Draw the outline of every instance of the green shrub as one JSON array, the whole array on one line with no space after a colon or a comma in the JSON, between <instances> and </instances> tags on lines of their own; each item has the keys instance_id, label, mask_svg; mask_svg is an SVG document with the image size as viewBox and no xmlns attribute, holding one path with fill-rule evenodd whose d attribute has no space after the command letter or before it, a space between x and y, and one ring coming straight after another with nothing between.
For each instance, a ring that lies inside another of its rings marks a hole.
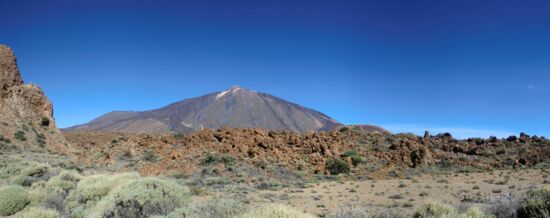
<instances>
[{"instance_id":1,"label":"green shrub","mask_svg":"<svg viewBox=\"0 0 550 218\"><path fill-rule=\"evenodd\" d=\"M267 218L314 218L315 216L305 213L301 211L285 205L275 204L267 204L255 208L239 217L241 218L260 218L258 217Z\"/></svg>"},{"instance_id":2,"label":"green shrub","mask_svg":"<svg viewBox=\"0 0 550 218\"><path fill-rule=\"evenodd\" d=\"M31 208L24 210L16 215L17 218L61 218L60 214L56 211L51 209L47 209L39 207L31 207Z\"/></svg>"},{"instance_id":3,"label":"green shrub","mask_svg":"<svg viewBox=\"0 0 550 218\"><path fill-rule=\"evenodd\" d=\"M474 207L476 206L470 208L463 214L461 214L460 218L496 218L495 216L487 214L484 212L478 207Z\"/></svg>"},{"instance_id":4,"label":"green shrub","mask_svg":"<svg viewBox=\"0 0 550 218\"><path fill-rule=\"evenodd\" d=\"M41 121L41 125L45 127L49 126L50 124L50 119L46 117L43 117Z\"/></svg>"},{"instance_id":5,"label":"green shrub","mask_svg":"<svg viewBox=\"0 0 550 218\"><path fill-rule=\"evenodd\" d=\"M337 175L343 173L348 173L350 172L350 168L348 163L345 161L338 159L331 159L333 160L329 160L326 164L326 169L333 175Z\"/></svg>"},{"instance_id":6,"label":"green shrub","mask_svg":"<svg viewBox=\"0 0 550 218\"><path fill-rule=\"evenodd\" d=\"M37 144L41 147L45 147L44 146L46 143L46 139L44 134L41 133L36 135L36 140Z\"/></svg>"},{"instance_id":7,"label":"green shrub","mask_svg":"<svg viewBox=\"0 0 550 218\"><path fill-rule=\"evenodd\" d=\"M528 191L527 197L524 201L522 205L518 212L518 217L537 217L546 218L550 217L550 188L543 188L539 189Z\"/></svg>"},{"instance_id":8,"label":"green shrub","mask_svg":"<svg viewBox=\"0 0 550 218\"><path fill-rule=\"evenodd\" d=\"M366 208L360 207L356 207L349 206L345 207L339 208L333 212L328 216L331 218L364 218L371 217L368 212Z\"/></svg>"},{"instance_id":9,"label":"green shrub","mask_svg":"<svg viewBox=\"0 0 550 218\"><path fill-rule=\"evenodd\" d=\"M349 157L358 155L356 151L354 150L349 150L351 151L346 151L345 153L340 156L344 157Z\"/></svg>"},{"instance_id":10,"label":"green shrub","mask_svg":"<svg viewBox=\"0 0 550 218\"><path fill-rule=\"evenodd\" d=\"M41 165L34 165L30 167L21 172L21 174L13 178L12 181L13 184L29 187L34 183L38 181L48 180L49 174L48 176L49 169L47 166Z\"/></svg>"},{"instance_id":11,"label":"green shrub","mask_svg":"<svg viewBox=\"0 0 550 218\"><path fill-rule=\"evenodd\" d=\"M14 214L24 209L29 202L29 198L27 193L25 189L19 186L7 186L0 189L0 216L9 216Z\"/></svg>"},{"instance_id":12,"label":"green shrub","mask_svg":"<svg viewBox=\"0 0 550 218\"><path fill-rule=\"evenodd\" d=\"M170 213L166 218L178 218L182 217L191 218L208 218L231 217L235 217L243 213L247 208L240 202L227 198L219 198L210 201L203 205L200 205L189 208L179 208Z\"/></svg>"},{"instance_id":13,"label":"green shrub","mask_svg":"<svg viewBox=\"0 0 550 218\"><path fill-rule=\"evenodd\" d=\"M147 217L155 215L166 215L170 213L175 209L186 205L189 200L189 192L187 188L173 182L157 178L147 177L149 178L142 178L134 179L120 185L114 189L97 203L98 204L86 213L92 217Z\"/></svg>"},{"instance_id":14,"label":"green shrub","mask_svg":"<svg viewBox=\"0 0 550 218\"><path fill-rule=\"evenodd\" d=\"M357 155L353 155L352 157L351 155L352 164L356 166L360 164L365 162L365 158L361 156Z\"/></svg>"},{"instance_id":15,"label":"green shrub","mask_svg":"<svg viewBox=\"0 0 550 218\"><path fill-rule=\"evenodd\" d=\"M81 217L90 212L88 210L96 206L97 202L110 193L114 189L119 186L119 185L140 177L137 173L120 173L122 174L104 175L99 174L86 177L79 182L78 183L76 189L70 192L66 199L65 199L67 207L75 217Z\"/></svg>"},{"instance_id":16,"label":"green shrub","mask_svg":"<svg viewBox=\"0 0 550 218\"><path fill-rule=\"evenodd\" d=\"M144 152L142 158L143 161L152 162L160 161L161 157L157 155L154 151L150 150L148 150Z\"/></svg>"},{"instance_id":17,"label":"green shrub","mask_svg":"<svg viewBox=\"0 0 550 218\"><path fill-rule=\"evenodd\" d=\"M42 165L34 165L22 172L22 175L33 177L41 177L47 173L49 169L48 166Z\"/></svg>"},{"instance_id":18,"label":"green shrub","mask_svg":"<svg viewBox=\"0 0 550 218\"><path fill-rule=\"evenodd\" d=\"M451 218L454 217L458 217L458 215L457 211L453 208L449 206L438 203L430 203L422 205L420 208L418 208L414 215L415 218L430 218L443 217L447 217Z\"/></svg>"},{"instance_id":19,"label":"green shrub","mask_svg":"<svg viewBox=\"0 0 550 218\"><path fill-rule=\"evenodd\" d=\"M14 138L19 140L20 141L26 141L25 132L21 131L17 131L14 135Z\"/></svg>"},{"instance_id":20,"label":"green shrub","mask_svg":"<svg viewBox=\"0 0 550 218\"><path fill-rule=\"evenodd\" d=\"M227 166L231 166L233 165L235 161L235 157L231 156L233 155L227 154L223 154L222 156L221 154L220 160L227 168Z\"/></svg>"},{"instance_id":21,"label":"green shrub","mask_svg":"<svg viewBox=\"0 0 550 218\"><path fill-rule=\"evenodd\" d=\"M29 193L30 198L33 205L39 205L45 206L49 208L65 208L64 202L65 198L71 190L74 190L81 178L81 176L74 172L67 171L63 171L59 174L48 181L41 184L36 182L37 185L33 184L32 189Z\"/></svg>"},{"instance_id":22,"label":"green shrub","mask_svg":"<svg viewBox=\"0 0 550 218\"><path fill-rule=\"evenodd\" d=\"M20 174L22 170L21 169L20 167L11 165L12 166L9 166L5 167L0 170L0 179L6 179Z\"/></svg>"},{"instance_id":23,"label":"green shrub","mask_svg":"<svg viewBox=\"0 0 550 218\"><path fill-rule=\"evenodd\" d=\"M211 153L207 153L203 159L201 159L201 164L206 165L218 162L219 160L219 159L216 153L214 152L209 152Z\"/></svg>"}]
</instances>

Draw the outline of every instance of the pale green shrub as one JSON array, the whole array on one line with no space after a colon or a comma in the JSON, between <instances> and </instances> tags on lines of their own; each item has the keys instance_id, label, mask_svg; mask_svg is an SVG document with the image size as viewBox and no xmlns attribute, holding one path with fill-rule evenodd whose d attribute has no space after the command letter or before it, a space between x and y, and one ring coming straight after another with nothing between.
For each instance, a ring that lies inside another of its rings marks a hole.
<instances>
[{"instance_id":1,"label":"pale green shrub","mask_svg":"<svg viewBox=\"0 0 550 218\"><path fill-rule=\"evenodd\" d=\"M20 175L13 177L12 182L12 184L20 185L22 186L29 187L34 183L40 181L47 181L49 178L49 174L48 176L49 169L47 166L43 165L34 165L22 171Z\"/></svg>"},{"instance_id":2,"label":"pale green shrub","mask_svg":"<svg viewBox=\"0 0 550 218\"><path fill-rule=\"evenodd\" d=\"M47 209L39 207L33 207L26 209L15 215L16 218L59 218L61 217L57 211L51 209Z\"/></svg>"},{"instance_id":3,"label":"pale green shrub","mask_svg":"<svg viewBox=\"0 0 550 218\"><path fill-rule=\"evenodd\" d=\"M42 165L33 165L22 172L22 175L33 177L40 177L44 175L48 172L48 166Z\"/></svg>"},{"instance_id":4,"label":"pale green shrub","mask_svg":"<svg viewBox=\"0 0 550 218\"><path fill-rule=\"evenodd\" d=\"M242 218L256 218L260 217L265 218L314 218L315 216L308 214L294 208L285 205L275 204L266 204L253 209L239 217Z\"/></svg>"},{"instance_id":5,"label":"pale green shrub","mask_svg":"<svg viewBox=\"0 0 550 218\"><path fill-rule=\"evenodd\" d=\"M110 192L121 184L126 183L133 179L139 178L138 173L121 173L123 174L105 175L101 175L101 174L89 176L82 179L77 185L76 189L71 191L65 200L67 207L75 217L84 217L86 210L96 206L97 202L110 193Z\"/></svg>"},{"instance_id":6,"label":"pale green shrub","mask_svg":"<svg viewBox=\"0 0 550 218\"><path fill-rule=\"evenodd\" d=\"M527 194L527 198L523 200L522 207L518 211L518 217L533 217L550 218L550 188L545 187L534 190L530 190Z\"/></svg>"},{"instance_id":7,"label":"pale green shrub","mask_svg":"<svg viewBox=\"0 0 550 218\"><path fill-rule=\"evenodd\" d=\"M484 212L478 207L470 207L465 213L460 215L461 218L495 218L495 216L487 214Z\"/></svg>"},{"instance_id":8,"label":"pale green shrub","mask_svg":"<svg viewBox=\"0 0 550 218\"><path fill-rule=\"evenodd\" d=\"M333 218L397 218L401 217L401 216L385 208L371 208L355 206L344 206L346 207L339 208L331 213L326 217Z\"/></svg>"},{"instance_id":9,"label":"pale green shrub","mask_svg":"<svg viewBox=\"0 0 550 218\"><path fill-rule=\"evenodd\" d=\"M421 206L416 212L414 217L419 218L494 218L495 216L487 214L477 207L472 207L468 209L465 213L459 214L456 209L450 206L438 203L429 203Z\"/></svg>"},{"instance_id":10,"label":"pale green shrub","mask_svg":"<svg viewBox=\"0 0 550 218\"><path fill-rule=\"evenodd\" d=\"M96 206L86 211L87 217L149 217L155 215L164 215L168 214L177 208L187 205L190 196L188 189L174 182L162 179L149 177L150 178L139 178L131 180L126 183L121 183L106 196L99 201Z\"/></svg>"},{"instance_id":11,"label":"pale green shrub","mask_svg":"<svg viewBox=\"0 0 550 218\"><path fill-rule=\"evenodd\" d=\"M7 186L0 189L0 216L9 216L14 214L24 209L29 202L29 198L27 193L25 189L19 186Z\"/></svg>"},{"instance_id":12,"label":"pale green shrub","mask_svg":"<svg viewBox=\"0 0 550 218\"><path fill-rule=\"evenodd\" d=\"M435 203L430 203L422 205L416 212L414 215L415 218L454 218L458 217L458 215L457 211L453 208L449 206L433 202Z\"/></svg>"},{"instance_id":13,"label":"pale green shrub","mask_svg":"<svg viewBox=\"0 0 550 218\"><path fill-rule=\"evenodd\" d=\"M48 208L55 208L61 211L65 209L65 198L71 190L76 188L78 183L82 177L78 173L69 171L62 171L61 173L46 182L38 182L33 184L29 193L32 205L39 205L44 206Z\"/></svg>"},{"instance_id":14,"label":"pale green shrub","mask_svg":"<svg viewBox=\"0 0 550 218\"><path fill-rule=\"evenodd\" d=\"M348 207L343 207L338 209L332 213L329 217L332 218L368 218L370 217L368 212L366 208L362 207L346 206Z\"/></svg>"},{"instance_id":15,"label":"pale green shrub","mask_svg":"<svg viewBox=\"0 0 550 218\"><path fill-rule=\"evenodd\" d=\"M238 215L243 213L247 208L240 202L231 199L225 198L220 198L218 199L214 199L203 205L193 207L189 208L179 208L175 210L166 217L169 218L178 218L182 217L191 218L214 218L235 217Z\"/></svg>"},{"instance_id":16,"label":"pale green shrub","mask_svg":"<svg viewBox=\"0 0 550 218\"><path fill-rule=\"evenodd\" d=\"M5 167L0 170L0 179L7 179L14 176L19 175L21 172L21 168L17 166L13 166L11 165L6 167Z\"/></svg>"}]
</instances>

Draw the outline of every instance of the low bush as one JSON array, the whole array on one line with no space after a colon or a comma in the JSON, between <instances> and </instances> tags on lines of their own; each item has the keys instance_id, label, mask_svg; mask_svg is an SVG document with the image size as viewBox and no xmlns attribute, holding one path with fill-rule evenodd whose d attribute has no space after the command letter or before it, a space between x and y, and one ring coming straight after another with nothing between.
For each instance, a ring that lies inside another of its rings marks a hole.
<instances>
[{"instance_id":1,"label":"low bush","mask_svg":"<svg viewBox=\"0 0 550 218\"><path fill-rule=\"evenodd\" d=\"M415 218L426 218L447 217L458 217L458 215L457 211L453 208L449 206L433 202L435 203L430 203L422 205L420 208L418 208L414 215Z\"/></svg>"},{"instance_id":2,"label":"low bush","mask_svg":"<svg viewBox=\"0 0 550 218\"><path fill-rule=\"evenodd\" d=\"M47 209L39 207L31 207L31 208L23 210L23 211L15 215L16 218L61 218L60 214L56 211L51 209Z\"/></svg>"},{"instance_id":3,"label":"low bush","mask_svg":"<svg viewBox=\"0 0 550 218\"><path fill-rule=\"evenodd\" d=\"M47 166L41 165L34 165L24 170L19 174L21 175L16 176L12 179L12 183L18 185L29 187L34 183L38 181L47 181L50 177L49 169Z\"/></svg>"},{"instance_id":4,"label":"low bush","mask_svg":"<svg viewBox=\"0 0 550 218\"><path fill-rule=\"evenodd\" d=\"M528 192L527 197L524 201L521 208L518 211L518 217L538 217L545 218L550 217L550 188L539 188L541 189L532 190Z\"/></svg>"},{"instance_id":5,"label":"low bush","mask_svg":"<svg viewBox=\"0 0 550 218\"><path fill-rule=\"evenodd\" d=\"M40 133L41 134L37 134L36 137L36 141L39 146L43 148L46 144L46 139L44 134Z\"/></svg>"},{"instance_id":6,"label":"low bush","mask_svg":"<svg viewBox=\"0 0 550 218\"><path fill-rule=\"evenodd\" d=\"M86 214L92 217L148 217L156 215L166 215L170 213L175 209L186 205L189 200L189 192L187 188L173 182L157 178L148 177L144 178L134 179L120 185L114 189L106 196L99 201L95 207L91 208Z\"/></svg>"},{"instance_id":7,"label":"low bush","mask_svg":"<svg viewBox=\"0 0 550 218\"><path fill-rule=\"evenodd\" d=\"M332 175L336 175L344 173L348 173L350 172L350 168L348 163L345 161L338 159L331 159L333 160L329 160L326 164L326 168Z\"/></svg>"},{"instance_id":8,"label":"low bush","mask_svg":"<svg viewBox=\"0 0 550 218\"><path fill-rule=\"evenodd\" d=\"M363 207L359 207L347 206L338 209L332 213L327 217L332 218L366 218L371 217L367 209Z\"/></svg>"},{"instance_id":9,"label":"low bush","mask_svg":"<svg viewBox=\"0 0 550 218\"><path fill-rule=\"evenodd\" d=\"M486 208L487 213L495 215L497 217L517 217L517 211L516 211L521 205L521 204L520 200L514 197L511 193L506 193L508 194L503 194L491 200Z\"/></svg>"},{"instance_id":10,"label":"low bush","mask_svg":"<svg viewBox=\"0 0 550 218\"><path fill-rule=\"evenodd\" d=\"M349 157L358 155L356 151L355 150L352 150L344 152L341 156L344 157Z\"/></svg>"},{"instance_id":11,"label":"low bush","mask_svg":"<svg viewBox=\"0 0 550 218\"><path fill-rule=\"evenodd\" d=\"M17 131L14 135L14 138L19 140L20 141L26 141L25 132L21 131Z\"/></svg>"},{"instance_id":12,"label":"low bush","mask_svg":"<svg viewBox=\"0 0 550 218\"><path fill-rule=\"evenodd\" d=\"M223 154L222 156L221 154L220 160L226 167L234 165L235 159L236 158L229 154Z\"/></svg>"},{"instance_id":13,"label":"low bush","mask_svg":"<svg viewBox=\"0 0 550 218\"><path fill-rule=\"evenodd\" d=\"M258 217L267 218L314 218L315 216L308 214L294 208L285 205L275 204L267 204L255 208L239 217L242 218L260 218Z\"/></svg>"},{"instance_id":14,"label":"low bush","mask_svg":"<svg viewBox=\"0 0 550 218\"><path fill-rule=\"evenodd\" d=\"M59 211L65 211L65 199L69 192L77 187L77 183L80 181L81 177L78 173L69 171L63 171L58 175L46 182L33 184L32 189L29 194L30 195L31 203L34 205L40 205L49 208L54 208Z\"/></svg>"},{"instance_id":15,"label":"low bush","mask_svg":"<svg viewBox=\"0 0 550 218\"><path fill-rule=\"evenodd\" d=\"M156 162L160 160L161 158L161 157L157 155L154 151L150 150L148 150L143 153L142 160L148 162Z\"/></svg>"},{"instance_id":16,"label":"low bush","mask_svg":"<svg viewBox=\"0 0 550 218\"><path fill-rule=\"evenodd\" d=\"M357 166L358 165L365 162L365 158L361 156L357 155L354 155L350 157L353 165Z\"/></svg>"},{"instance_id":17,"label":"low bush","mask_svg":"<svg viewBox=\"0 0 550 218\"><path fill-rule=\"evenodd\" d=\"M20 167L11 165L10 166L2 167L4 168L0 169L0 179L7 179L20 174L22 170Z\"/></svg>"},{"instance_id":18,"label":"low bush","mask_svg":"<svg viewBox=\"0 0 550 218\"><path fill-rule=\"evenodd\" d=\"M121 173L123 174L107 175L101 175L101 174L89 176L81 180L77 185L76 189L70 192L65 201L68 209L70 210L73 216L82 217L89 212L90 209L96 206L97 202L110 193L114 189L119 186L119 185L140 177L137 173Z\"/></svg>"},{"instance_id":19,"label":"low bush","mask_svg":"<svg viewBox=\"0 0 550 218\"><path fill-rule=\"evenodd\" d=\"M225 198L218 198L210 201L203 205L196 206L189 208L178 208L171 213L165 218L178 218L182 217L191 218L211 218L232 217L236 217L246 211L246 207L240 202L231 199Z\"/></svg>"},{"instance_id":20,"label":"low bush","mask_svg":"<svg viewBox=\"0 0 550 218\"><path fill-rule=\"evenodd\" d=\"M0 216L9 216L14 214L24 209L29 202L29 198L26 190L19 186L7 186L0 189Z\"/></svg>"},{"instance_id":21,"label":"low bush","mask_svg":"<svg viewBox=\"0 0 550 218\"><path fill-rule=\"evenodd\" d=\"M469 208L466 212L460 215L461 218L496 218L495 216L487 214L482 210L478 207L474 207L476 206Z\"/></svg>"},{"instance_id":22,"label":"low bush","mask_svg":"<svg viewBox=\"0 0 550 218\"><path fill-rule=\"evenodd\" d=\"M203 159L201 159L201 163L202 165L206 165L215 163L219 161L219 159L218 155L214 152L210 152L205 155Z\"/></svg>"},{"instance_id":23,"label":"low bush","mask_svg":"<svg viewBox=\"0 0 550 218\"><path fill-rule=\"evenodd\" d=\"M415 218L497 218L494 216L486 213L477 207L472 207L467 210L461 214L454 208L450 206L438 203L429 203L423 205L418 209L414 215Z\"/></svg>"}]
</instances>

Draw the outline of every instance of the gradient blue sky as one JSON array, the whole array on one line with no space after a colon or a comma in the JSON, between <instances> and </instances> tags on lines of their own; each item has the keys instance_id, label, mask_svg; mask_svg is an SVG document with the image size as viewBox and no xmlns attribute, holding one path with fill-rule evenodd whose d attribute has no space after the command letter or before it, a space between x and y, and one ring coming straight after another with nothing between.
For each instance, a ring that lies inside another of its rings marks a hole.
<instances>
[{"instance_id":1,"label":"gradient blue sky","mask_svg":"<svg viewBox=\"0 0 550 218\"><path fill-rule=\"evenodd\" d=\"M422 133L425 128L437 133L448 131L459 137L517 134L521 131L550 137L550 1L521 0L391 1L297 1L172 1L58 1L0 0L0 42L14 47L25 81L39 84L54 103L56 121L61 128L83 123L112 110L144 110L157 108L179 100L226 89L234 85L269 93L325 113L346 124L370 123L380 125L393 131Z\"/></svg>"}]
</instances>

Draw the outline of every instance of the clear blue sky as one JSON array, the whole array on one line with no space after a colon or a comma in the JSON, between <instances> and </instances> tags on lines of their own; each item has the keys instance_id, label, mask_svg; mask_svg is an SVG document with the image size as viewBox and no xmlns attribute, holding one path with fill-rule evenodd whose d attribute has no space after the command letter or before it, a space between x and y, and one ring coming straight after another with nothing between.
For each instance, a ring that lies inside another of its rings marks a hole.
<instances>
[{"instance_id":1,"label":"clear blue sky","mask_svg":"<svg viewBox=\"0 0 550 218\"><path fill-rule=\"evenodd\" d=\"M448 131L459 137L518 134L521 130L531 134L550 136L550 2L523 0L394 1L390 0L370 1L267 1L162 1L57 1L0 0L0 42L15 48L25 81L40 84L54 104L56 119L60 128L82 123L112 110L144 110L157 108L179 100L226 89L234 85L269 93L325 113L346 124L377 124L397 132L407 131L421 133L425 128L437 132Z\"/></svg>"}]
</instances>

